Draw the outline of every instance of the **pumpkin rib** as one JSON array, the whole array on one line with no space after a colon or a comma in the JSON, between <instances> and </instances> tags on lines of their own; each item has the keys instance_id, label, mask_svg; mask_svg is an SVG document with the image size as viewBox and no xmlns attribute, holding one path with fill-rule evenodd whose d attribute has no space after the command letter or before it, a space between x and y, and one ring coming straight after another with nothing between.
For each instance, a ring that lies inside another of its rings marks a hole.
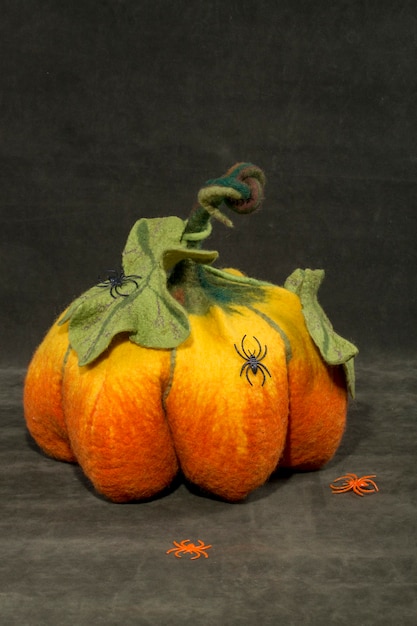
<instances>
[{"instance_id":1,"label":"pumpkin rib","mask_svg":"<svg viewBox=\"0 0 417 626\"><path fill-rule=\"evenodd\" d=\"M71 344L68 342L67 350L66 351L63 358L61 368L61 376L63 380L65 373L65 368L70 354L72 349Z\"/></svg>"},{"instance_id":2,"label":"pumpkin rib","mask_svg":"<svg viewBox=\"0 0 417 626\"><path fill-rule=\"evenodd\" d=\"M174 445L174 441L173 434L170 422L168 418L167 400L169 396L173 384L176 362L177 348L173 348L170 352L170 365L168 381L162 394L162 404L163 412L166 424L170 434L171 442L174 447L175 455L177 460L178 466L180 469L181 463Z\"/></svg>"},{"instance_id":3,"label":"pumpkin rib","mask_svg":"<svg viewBox=\"0 0 417 626\"><path fill-rule=\"evenodd\" d=\"M175 369L176 361L176 357L177 351L174 347L170 352L170 369L168 381L162 396L162 403L166 414L166 401L168 397L172 387L173 380Z\"/></svg>"},{"instance_id":4,"label":"pumpkin rib","mask_svg":"<svg viewBox=\"0 0 417 626\"><path fill-rule=\"evenodd\" d=\"M287 335L279 325L279 324L272 319L267 315L255 307L248 305L247 308L251 310L258 315L270 325L281 337L284 342L285 346L286 354L286 361L287 363L291 360L292 356L292 350L290 341Z\"/></svg>"}]
</instances>

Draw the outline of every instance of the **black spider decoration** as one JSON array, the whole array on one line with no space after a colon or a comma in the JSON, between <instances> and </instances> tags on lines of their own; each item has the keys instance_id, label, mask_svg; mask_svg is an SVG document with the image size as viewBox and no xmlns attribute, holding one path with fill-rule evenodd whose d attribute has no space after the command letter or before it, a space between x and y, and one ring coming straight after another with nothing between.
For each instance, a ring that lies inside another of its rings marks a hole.
<instances>
[{"instance_id":1,"label":"black spider decoration","mask_svg":"<svg viewBox=\"0 0 417 626\"><path fill-rule=\"evenodd\" d=\"M140 279L142 276L134 275L125 275L123 268L119 272L115 270L108 270L108 278L104 280L100 279L100 283L96 286L103 288L110 288L110 294L112 298L116 299L117 296L128 297L131 293L125 293L121 290L123 286L129 283L134 284L136 288L140 287L135 279Z\"/></svg>"},{"instance_id":2,"label":"black spider decoration","mask_svg":"<svg viewBox=\"0 0 417 626\"><path fill-rule=\"evenodd\" d=\"M258 339L254 335L253 338L257 343L259 348L257 354L254 352L249 352L245 349L244 344L246 334L242 337L241 346L242 354L237 347L235 343L234 345L235 349L239 356L245 360L245 362L242 366L240 373L240 377L245 369L246 371L246 377L250 385L253 386L253 385L249 377L249 371L256 375L259 369L263 376L262 387L266 381L266 373L271 377L271 375L267 367L261 362L265 357L267 353L267 347L266 344L263 350Z\"/></svg>"}]
</instances>

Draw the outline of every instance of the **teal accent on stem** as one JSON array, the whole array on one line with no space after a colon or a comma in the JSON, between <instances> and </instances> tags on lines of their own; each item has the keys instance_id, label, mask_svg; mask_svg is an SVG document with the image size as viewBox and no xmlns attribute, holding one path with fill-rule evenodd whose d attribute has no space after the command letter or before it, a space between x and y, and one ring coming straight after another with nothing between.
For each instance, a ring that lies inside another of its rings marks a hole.
<instances>
[{"instance_id":1,"label":"teal accent on stem","mask_svg":"<svg viewBox=\"0 0 417 626\"><path fill-rule=\"evenodd\" d=\"M207 181L206 186L212 186L228 188L230 187L239 193L243 199L247 200L250 196L250 189L243 183L239 181L233 176L220 178Z\"/></svg>"},{"instance_id":2,"label":"teal accent on stem","mask_svg":"<svg viewBox=\"0 0 417 626\"><path fill-rule=\"evenodd\" d=\"M236 306L242 306L247 307L252 303L263 301L265 297L264 286L270 284L243 276L237 276L225 271L206 265L201 265L196 268L196 276L198 283L193 290L194 303L190 302L189 308L191 312L198 314L205 314L211 304L215 304L223 308L227 311L234 311ZM199 291L201 292L200 303L199 309L197 306Z\"/></svg>"},{"instance_id":3,"label":"teal accent on stem","mask_svg":"<svg viewBox=\"0 0 417 626\"><path fill-rule=\"evenodd\" d=\"M206 181L206 187L214 186L225 187L229 187L235 189L240 194L243 199L247 200L251 196L251 191L247 184L246 184L238 178L241 173L249 168L253 171L258 170L261 172L257 167L250 163L240 163L229 170L224 176Z\"/></svg>"},{"instance_id":4,"label":"teal accent on stem","mask_svg":"<svg viewBox=\"0 0 417 626\"><path fill-rule=\"evenodd\" d=\"M354 358L358 353L357 347L336 333L330 321L318 301L317 293L325 275L324 270L297 269L286 280L284 288L298 295L302 305L302 310L308 331L319 350L324 360L331 365L342 365L344 369L349 392L354 398L355 392L355 381Z\"/></svg>"},{"instance_id":5,"label":"teal accent on stem","mask_svg":"<svg viewBox=\"0 0 417 626\"><path fill-rule=\"evenodd\" d=\"M249 213L259 208L263 198L263 191L265 184L265 175L261 169L250 163L238 163L221 177L207 181L204 187L199 190L198 197L199 207L190 220L189 226L190 230L199 230L199 223L204 222L210 215L230 227L234 226L232 222L219 208L223 203L230 209L238 213Z\"/></svg>"}]
</instances>

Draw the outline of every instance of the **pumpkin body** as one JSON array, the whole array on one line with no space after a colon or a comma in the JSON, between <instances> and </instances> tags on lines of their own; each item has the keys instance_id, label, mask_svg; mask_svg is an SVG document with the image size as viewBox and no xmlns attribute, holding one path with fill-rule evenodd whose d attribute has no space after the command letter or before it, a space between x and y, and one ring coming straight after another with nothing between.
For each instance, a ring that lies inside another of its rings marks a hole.
<instances>
[{"instance_id":1,"label":"pumpkin body","mask_svg":"<svg viewBox=\"0 0 417 626\"><path fill-rule=\"evenodd\" d=\"M131 342L126 335L118 336L105 354L92 365L80 367L75 352L69 347L68 324L53 326L36 352L27 373L24 401L27 425L33 437L46 453L58 459L78 462L98 491L116 502L152 497L169 485L180 469L189 480L202 488L230 501L240 500L265 482L278 465L304 469L318 469L334 455L344 431L347 405L347 393L341 366L328 366L322 359L307 330L298 297L281 287L265 288L264 302L257 302L256 310L238 306L231 314L215 304L205 315L190 315L191 332L188 339L174 350L146 349ZM241 369L244 362L235 349L245 334L247 353L257 349L253 336L269 349L265 360L270 374L262 385L261 373L249 373L250 384Z\"/></svg>"},{"instance_id":2,"label":"pumpkin body","mask_svg":"<svg viewBox=\"0 0 417 626\"><path fill-rule=\"evenodd\" d=\"M318 469L335 454L345 427L348 388L353 389L353 357L357 351L353 345L335 334L315 295L324 273L320 270L295 270L282 288L246 277L236 270L218 270L210 266L218 252L201 249L201 241L211 233L211 216L230 226L230 222L219 209L222 201L239 214L255 211L263 197L264 174L252 164L236 164L224 177L210 181L198 194L199 205L187 221L174 217L137 220L129 235L122 257L122 272L111 271L108 277L76 299L51 329L34 355L27 373L24 395L25 418L29 431L48 456L79 464L98 492L117 502L151 497L168 487L179 471L200 488L230 501L239 501L265 482L278 466L303 469Z\"/></svg>"}]
</instances>

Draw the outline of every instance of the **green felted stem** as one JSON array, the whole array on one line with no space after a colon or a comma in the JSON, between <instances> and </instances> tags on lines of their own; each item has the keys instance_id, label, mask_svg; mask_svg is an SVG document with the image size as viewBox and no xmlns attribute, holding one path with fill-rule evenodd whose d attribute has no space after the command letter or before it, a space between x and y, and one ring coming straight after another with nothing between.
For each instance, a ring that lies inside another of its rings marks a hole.
<instances>
[{"instance_id":1,"label":"green felted stem","mask_svg":"<svg viewBox=\"0 0 417 626\"><path fill-rule=\"evenodd\" d=\"M207 181L206 186L199 191L198 198L199 203L192 212L185 228L182 240L187 241L189 248L198 248L203 240L211 231L210 219L214 217L227 226L233 226L232 222L218 209L223 204L234 211L240 213L250 213L259 207L263 198L265 179L263 172L253 164L241 163L232 167L223 177ZM204 314L212 303L216 303L228 308L238 304L247 304L261 298L260 286L266 284L246 277L237 277L217 269L192 263L191 260L185 261L177 266L176 271L170 277L171 294L183 303L189 312Z\"/></svg>"},{"instance_id":2,"label":"green felted stem","mask_svg":"<svg viewBox=\"0 0 417 626\"><path fill-rule=\"evenodd\" d=\"M250 213L257 209L262 204L265 181L264 173L256 166L249 163L239 163L232 167L223 177L207 181L206 186L201 189L198 194L198 204L188 221L186 232L197 232L204 229L211 216L230 227L234 226L232 222L219 208L223 202L232 210L238 213Z\"/></svg>"}]
</instances>

